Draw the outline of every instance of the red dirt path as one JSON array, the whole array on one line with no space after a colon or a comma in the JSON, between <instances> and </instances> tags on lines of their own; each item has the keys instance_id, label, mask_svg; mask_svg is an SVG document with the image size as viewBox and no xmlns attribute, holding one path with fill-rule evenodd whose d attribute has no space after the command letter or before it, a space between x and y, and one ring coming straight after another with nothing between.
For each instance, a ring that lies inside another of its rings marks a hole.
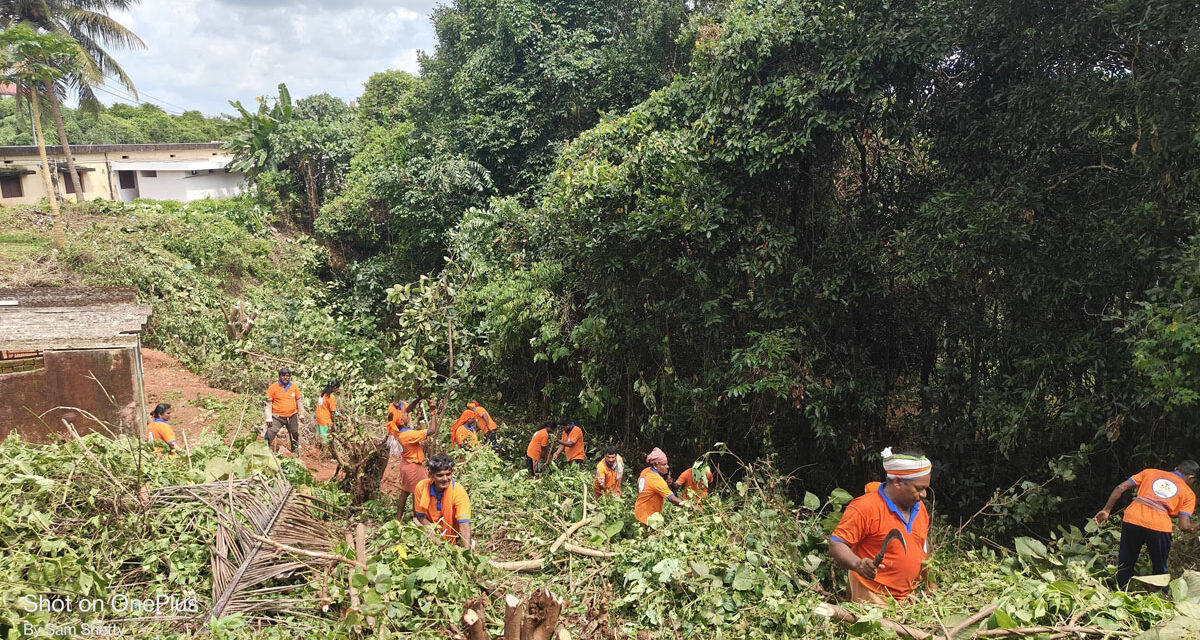
<instances>
[{"instance_id":1,"label":"red dirt path","mask_svg":"<svg viewBox=\"0 0 1200 640\"><path fill-rule=\"evenodd\" d=\"M185 433L188 441L195 442L204 431L211 427L215 421L214 414L202 407L202 398L209 397L228 403L237 402L238 394L209 386L203 379L187 370L174 358L162 352L143 347L142 354L147 403L150 408L163 401L172 404L172 426L181 442ZM301 460L318 481L330 480L337 466L326 453L309 441L302 448ZM384 474L382 488L387 494L394 494L399 487L399 466L390 463ZM256 424L261 418L261 407L256 406L246 410L247 425ZM293 457L281 442L277 448L280 456ZM313 428L301 425L302 440L313 433Z\"/></svg>"}]
</instances>

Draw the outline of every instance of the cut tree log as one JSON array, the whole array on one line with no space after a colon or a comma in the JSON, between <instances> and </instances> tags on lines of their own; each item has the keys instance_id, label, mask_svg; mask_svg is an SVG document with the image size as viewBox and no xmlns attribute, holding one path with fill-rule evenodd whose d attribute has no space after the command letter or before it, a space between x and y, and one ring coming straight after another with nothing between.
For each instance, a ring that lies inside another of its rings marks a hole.
<instances>
[{"instance_id":1,"label":"cut tree log","mask_svg":"<svg viewBox=\"0 0 1200 640\"><path fill-rule=\"evenodd\" d=\"M524 604L522 600L515 595L509 594L505 598L505 614L503 640L520 640L521 624L524 614Z\"/></svg>"},{"instance_id":2,"label":"cut tree log","mask_svg":"<svg viewBox=\"0 0 1200 640\"><path fill-rule=\"evenodd\" d=\"M465 633L468 640L490 640L486 629L485 620L485 610L488 602L486 598L481 597L468 600L465 604L465 609L462 617L462 621Z\"/></svg>"},{"instance_id":3,"label":"cut tree log","mask_svg":"<svg viewBox=\"0 0 1200 640\"><path fill-rule=\"evenodd\" d=\"M562 610L565 604L563 600L554 595L547 589L542 589L534 593L528 600L521 628L520 640L551 640L555 637L555 633Z\"/></svg>"}]
</instances>

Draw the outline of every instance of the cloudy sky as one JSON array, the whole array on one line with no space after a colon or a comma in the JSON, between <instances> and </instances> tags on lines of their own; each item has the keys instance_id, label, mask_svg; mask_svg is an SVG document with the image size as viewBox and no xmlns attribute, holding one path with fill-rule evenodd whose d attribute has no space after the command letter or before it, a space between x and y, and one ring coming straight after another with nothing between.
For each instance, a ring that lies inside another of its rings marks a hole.
<instances>
[{"instance_id":1,"label":"cloudy sky","mask_svg":"<svg viewBox=\"0 0 1200 640\"><path fill-rule=\"evenodd\" d=\"M278 83L286 83L294 99L324 91L349 101L360 95L364 81L374 72L395 69L417 72L417 50L433 51L435 43L430 14L438 0L160 0L143 0L133 10L113 16L141 37L147 47L144 51L110 50L132 78L142 100L154 103L173 113L195 108L210 116L234 112L228 100L239 100L250 109L256 96L275 95ZM106 102L133 102L111 94L122 92L110 79L108 93L97 93Z\"/></svg>"}]
</instances>

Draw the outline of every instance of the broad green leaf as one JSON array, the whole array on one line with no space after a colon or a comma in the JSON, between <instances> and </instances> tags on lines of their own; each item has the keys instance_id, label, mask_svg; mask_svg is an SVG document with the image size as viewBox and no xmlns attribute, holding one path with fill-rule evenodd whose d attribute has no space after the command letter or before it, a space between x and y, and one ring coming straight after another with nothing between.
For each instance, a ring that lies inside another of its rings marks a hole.
<instances>
[{"instance_id":1,"label":"broad green leaf","mask_svg":"<svg viewBox=\"0 0 1200 640\"><path fill-rule=\"evenodd\" d=\"M817 510L820 506L820 499L814 494L810 492L806 492L803 501L804 508L811 511Z\"/></svg>"},{"instance_id":2,"label":"broad green leaf","mask_svg":"<svg viewBox=\"0 0 1200 640\"><path fill-rule=\"evenodd\" d=\"M1014 546L1017 553L1022 556L1027 556L1037 558L1046 558L1047 550L1043 543L1035 539L1027 537L1018 537L1014 539Z\"/></svg>"},{"instance_id":3,"label":"broad green leaf","mask_svg":"<svg viewBox=\"0 0 1200 640\"><path fill-rule=\"evenodd\" d=\"M1133 576L1133 579L1145 584L1162 588L1168 587L1171 581L1170 574L1157 574L1159 575L1141 576Z\"/></svg>"},{"instance_id":4,"label":"broad green leaf","mask_svg":"<svg viewBox=\"0 0 1200 640\"><path fill-rule=\"evenodd\" d=\"M1189 585L1182 577L1172 580L1169 584L1168 591L1172 600L1176 603L1183 603L1187 600L1189 592Z\"/></svg>"},{"instance_id":5,"label":"broad green leaf","mask_svg":"<svg viewBox=\"0 0 1200 640\"><path fill-rule=\"evenodd\" d=\"M1010 629L1020 626L1015 619L1003 609L998 608L993 612L989 626L993 628Z\"/></svg>"}]
</instances>

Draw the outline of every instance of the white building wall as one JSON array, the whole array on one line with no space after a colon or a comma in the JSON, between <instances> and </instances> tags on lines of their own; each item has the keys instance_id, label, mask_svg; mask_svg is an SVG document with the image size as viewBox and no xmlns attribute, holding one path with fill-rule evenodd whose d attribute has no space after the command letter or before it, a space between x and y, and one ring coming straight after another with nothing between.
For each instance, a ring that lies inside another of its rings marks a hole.
<instances>
[{"instance_id":1,"label":"white building wall","mask_svg":"<svg viewBox=\"0 0 1200 640\"><path fill-rule=\"evenodd\" d=\"M239 173L225 173L219 170L211 174L203 173L192 175L190 171L169 171L159 170L154 177L148 177L145 171L137 171L137 196L144 199L163 200L175 200L184 202L206 198L229 198L242 192L243 176ZM126 192L122 190L122 200L125 200Z\"/></svg>"}]
</instances>

